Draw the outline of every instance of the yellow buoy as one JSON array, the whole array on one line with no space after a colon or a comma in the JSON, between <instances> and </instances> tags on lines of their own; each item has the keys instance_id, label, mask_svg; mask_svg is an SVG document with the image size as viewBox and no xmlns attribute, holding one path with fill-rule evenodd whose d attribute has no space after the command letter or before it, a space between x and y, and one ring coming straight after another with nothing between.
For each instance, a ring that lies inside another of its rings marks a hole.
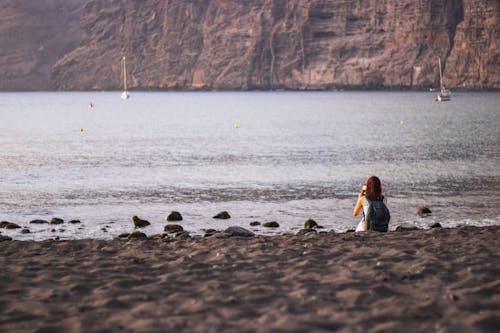
<instances>
[{"instance_id":1,"label":"yellow buoy","mask_svg":"<svg viewBox=\"0 0 500 333\"><path fill-rule=\"evenodd\" d=\"M83 132L85 130L82 128L80 128L80 132Z\"/></svg>"},{"instance_id":2,"label":"yellow buoy","mask_svg":"<svg viewBox=\"0 0 500 333\"><path fill-rule=\"evenodd\" d=\"M404 125L404 121L402 119L400 122L400 125Z\"/></svg>"},{"instance_id":3,"label":"yellow buoy","mask_svg":"<svg viewBox=\"0 0 500 333\"><path fill-rule=\"evenodd\" d=\"M234 128L239 128L239 126L240 125L236 124L235 123Z\"/></svg>"}]
</instances>

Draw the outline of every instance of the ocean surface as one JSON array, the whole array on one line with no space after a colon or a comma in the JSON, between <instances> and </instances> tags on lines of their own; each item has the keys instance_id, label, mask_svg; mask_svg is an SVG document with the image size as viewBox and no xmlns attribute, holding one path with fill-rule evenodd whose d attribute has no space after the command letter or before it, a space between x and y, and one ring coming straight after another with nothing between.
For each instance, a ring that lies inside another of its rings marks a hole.
<instances>
[{"instance_id":1,"label":"ocean surface","mask_svg":"<svg viewBox=\"0 0 500 333\"><path fill-rule=\"evenodd\" d=\"M151 222L143 231L150 235L161 233L167 223L163 218L171 211L180 211L184 218L180 224L194 235L203 233L203 229L240 225L261 234L278 234L298 231L309 217L328 230L342 232L355 227L359 219L351 216L358 192L370 175L380 176L392 217L391 228L404 223L426 228L436 221L447 227L462 225L499 225L500 219L500 93L456 92L450 102L440 103L434 101L435 93L427 92L132 92L130 100L121 100L118 92L0 93L0 220L13 222L30 229L30 233L1 229L2 234L25 240L96 238L109 239L133 229L132 216L136 215ZM49 219L53 217L81 220L81 224L35 225L28 222L34 219ZM273 230L249 226L250 221L278 221L281 227ZM418 217L415 210L425 205L434 212L427 218ZM216 220L211 217L224 209L233 216L228 220Z\"/></svg>"}]
</instances>

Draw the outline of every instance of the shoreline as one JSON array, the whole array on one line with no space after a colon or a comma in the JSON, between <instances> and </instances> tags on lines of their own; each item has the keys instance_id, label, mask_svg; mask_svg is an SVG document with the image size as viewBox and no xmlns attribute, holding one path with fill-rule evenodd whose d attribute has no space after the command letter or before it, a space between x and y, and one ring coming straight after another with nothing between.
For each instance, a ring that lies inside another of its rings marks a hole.
<instances>
[{"instance_id":1,"label":"shoreline","mask_svg":"<svg viewBox=\"0 0 500 333\"><path fill-rule=\"evenodd\" d=\"M500 226L448 228L384 233L342 233L249 237L172 239L150 238L143 240L112 240L8 241L0 242L2 272L0 276L0 330L20 332L140 332L188 331L193 332L331 332L493 332L499 327L500 299L500 243Z\"/></svg>"},{"instance_id":2,"label":"shoreline","mask_svg":"<svg viewBox=\"0 0 500 333\"><path fill-rule=\"evenodd\" d=\"M284 237L299 236L308 234L327 235L334 235L354 233L357 223L340 230L333 228L331 224L318 224L314 219L307 219L302 225L296 224L291 228L275 221L261 222L256 221L244 224L224 223L227 225L207 225L203 228L194 229L190 226L186 226L185 221L166 221L162 223L150 222L146 220L138 219L148 224L140 226L135 226L131 223L101 223L92 229L88 230L88 224L76 219L66 221L59 217L55 217L51 220L39 219L32 220L28 223L17 223L6 221L0 222L0 241L33 241L37 242L54 241L99 240L105 241L120 240L135 238L168 240L179 239L195 239L215 237L220 238L227 238L239 236L238 232L249 233L243 237ZM399 224L389 225L388 233L431 230L437 228L451 229L469 227L476 228L500 226L500 224L475 224L443 225L435 220L427 220L428 215L423 215L421 224L408 223L404 222Z\"/></svg>"},{"instance_id":3,"label":"shoreline","mask_svg":"<svg viewBox=\"0 0 500 333\"><path fill-rule=\"evenodd\" d=\"M253 93L258 92L277 93L300 92L306 93L311 92L418 92L437 93L440 87L419 87L415 88L409 87L376 87L372 88L366 87L339 87L319 89L289 89L285 88L265 89L248 89L244 90L238 89L220 89L186 88L182 89L164 88L129 88L128 92L164 92L168 93L175 92L181 93L186 92L198 92L205 93L209 92L218 93ZM81 89L75 90L0 90L0 93L61 93L68 92L72 93L79 92L83 93L88 92L90 93L101 92L120 93L122 90ZM500 92L500 88L479 88L475 89L471 88L449 87L453 92L468 93L496 93Z\"/></svg>"}]
</instances>

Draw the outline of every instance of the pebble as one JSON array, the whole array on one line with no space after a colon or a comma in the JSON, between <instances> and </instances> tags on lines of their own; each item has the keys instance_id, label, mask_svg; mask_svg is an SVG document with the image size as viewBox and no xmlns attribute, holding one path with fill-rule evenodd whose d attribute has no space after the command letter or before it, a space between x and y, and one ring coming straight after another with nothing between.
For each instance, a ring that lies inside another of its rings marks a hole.
<instances>
[{"instance_id":1,"label":"pebble","mask_svg":"<svg viewBox=\"0 0 500 333\"><path fill-rule=\"evenodd\" d=\"M420 216L421 217L425 217L433 213L431 211L428 207L418 207L416 211L416 215Z\"/></svg>"},{"instance_id":2,"label":"pebble","mask_svg":"<svg viewBox=\"0 0 500 333\"><path fill-rule=\"evenodd\" d=\"M447 298L452 301L456 301L460 299L459 296L454 293L450 291L450 292L447 293Z\"/></svg>"}]
</instances>

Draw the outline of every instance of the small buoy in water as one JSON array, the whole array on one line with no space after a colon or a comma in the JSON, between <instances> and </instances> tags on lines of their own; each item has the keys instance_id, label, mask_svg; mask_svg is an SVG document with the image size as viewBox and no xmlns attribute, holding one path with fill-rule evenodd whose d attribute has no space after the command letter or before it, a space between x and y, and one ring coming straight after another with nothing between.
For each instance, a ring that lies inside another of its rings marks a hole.
<instances>
[{"instance_id":1,"label":"small buoy in water","mask_svg":"<svg viewBox=\"0 0 500 333\"><path fill-rule=\"evenodd\" d=\"M400 122L400 125L404 125L404 121L402 119Z\"/></svg>"},{"instance_id":2,"label":"small buoy in water","mask_svg":"<svg viewBox=\"0 0 500 333\"><path fill-rule=\"evenodd\" d=\"M239 126L240 125L236 124L235 123L234 128L239 128Z\"/></svg>"},{"instance_id":3,"label":"small buoy in water","mask_svg":"<svg viewBox=\"0 0 500 333\"><path fill-rule=\"evenodd\" d=\"M89 107L91 110L94 106L95 105L91 102L89 102Z\"/></svg>"},{"instance_id":4,"label":"small buoy in water","mask_svg":"<svg viewBox=\"0 0 500 333\"><path fill-rule=\"evenodd\" d=\"M80 132L83 133L84 129L82 128L80 128Z\"/></svg>"}]
</instances>

